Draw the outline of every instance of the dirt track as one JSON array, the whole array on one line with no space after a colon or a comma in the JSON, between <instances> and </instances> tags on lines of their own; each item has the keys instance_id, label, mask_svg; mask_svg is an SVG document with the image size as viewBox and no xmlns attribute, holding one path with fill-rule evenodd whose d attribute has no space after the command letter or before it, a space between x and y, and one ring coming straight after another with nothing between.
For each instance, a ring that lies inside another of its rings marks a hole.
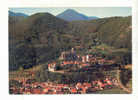
<instances>
[{"instance_id":1,"label":"dirt track","mask_svg":"<svg viewBox=\"0 0 138 100\"><path fill-rule=\"evenodd\" d=\"M129 93L132 93L132 91L124 86L120 80L120 71L118 69L117 73L117 77L118 83L120 87L121 88L125 91Z\"/></svg>"}]
</instances>

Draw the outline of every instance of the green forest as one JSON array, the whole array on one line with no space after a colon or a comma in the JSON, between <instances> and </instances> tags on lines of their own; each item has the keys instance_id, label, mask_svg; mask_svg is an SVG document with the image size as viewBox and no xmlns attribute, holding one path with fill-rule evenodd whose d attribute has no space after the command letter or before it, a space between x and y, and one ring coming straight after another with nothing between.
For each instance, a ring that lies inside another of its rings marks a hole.
<instances>
[{"instance_id":1,"label":"green forest","mask_svg":"<svg viewBox=\"0 0 138 100\"><path fill-rule=\"evenodd\" d=\"M93 54L97 56L101 56L107 59L113 59L119 64L124 65L131 64L132 62L132 28L131 30L132 25L131 16L125 17L117 17L101 18L93 20L85 21L74 21L70 22L66 21L48 13L39 13L26 17L16 16L9 16L9 70L17 70L21 67L25 68L30 68L36 65L42 64L50 61L55 60L59 57L62 51L66 51L76 47L76 46L80 46L81 48L75 50L80 54Z\"/></svg>"}]
</instances>

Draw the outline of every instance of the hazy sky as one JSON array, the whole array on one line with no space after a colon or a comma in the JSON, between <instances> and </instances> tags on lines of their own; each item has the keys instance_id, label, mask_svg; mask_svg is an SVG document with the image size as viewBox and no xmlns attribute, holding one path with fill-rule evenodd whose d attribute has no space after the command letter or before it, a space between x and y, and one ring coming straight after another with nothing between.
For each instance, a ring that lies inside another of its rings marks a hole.
<instances>
[{"instance_id":1,"label":"hazy sky","mask_svg":"<svg viewBox=\"0 0 138 100\"><path fill-rule=\"evenodd\" d=\"M131 7L90 7L92 8L83 7L79 8L81 7L71 8L64 8L62 7L56 8L50 7L52 8L10 8L10 11L17 12L19 12L24 13L29 15L40 12L48 12L54 15L56 15L66 10L67 9L73 9L80 13L84 14L88 16L95 16L103 18L104 17L119 16L128 16L132 15L132 11Z\"/></svg>"}]
</instances>

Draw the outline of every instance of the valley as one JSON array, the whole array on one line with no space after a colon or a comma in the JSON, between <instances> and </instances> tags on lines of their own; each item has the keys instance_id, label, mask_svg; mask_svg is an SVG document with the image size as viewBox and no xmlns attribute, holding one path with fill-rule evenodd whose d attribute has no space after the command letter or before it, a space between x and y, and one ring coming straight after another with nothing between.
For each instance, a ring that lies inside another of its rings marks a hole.
<instances>
[{"instance_id":1,"label":"valley","mask_svg":"<svg viewBox=\"0 0 138 100\"><path fill-rule=\"evenodd\" d=\"M132 16L121 17L112 17L102 18L85 16L70 9L56 16L48 12L44 13L36 13L29 16L25 14L19 13L15 13L9 12L9 84L9 90L10 94L75 94L98 93L131 93L132 87ZM73 19L68 20L69 16L74 16ZM119 75L117 74L119 70Z\"/></svg>"}]
</instances>

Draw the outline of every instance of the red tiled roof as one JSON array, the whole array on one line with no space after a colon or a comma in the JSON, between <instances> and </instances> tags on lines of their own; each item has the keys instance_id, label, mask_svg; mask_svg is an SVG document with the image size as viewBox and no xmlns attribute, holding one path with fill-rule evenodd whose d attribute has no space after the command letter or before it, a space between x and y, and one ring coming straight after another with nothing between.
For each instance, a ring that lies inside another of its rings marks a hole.
<instances>
[{"instance_id":1,"label":"red tiled roof","mask_svg":"<svg viewBox=\"0 0 138 100\"><path fill-rule=\"evenodd\" d=\"M41 94L41 90L39 89L33 89L32 92L34 94Z\"/></svg>"},{"instance_id":2,"label":"red tiled roof","mask_svg":"<svg viewBox=\"0 0 138 100\"><path fill-rule=\"evenodd\" d=\"M73 93L77 93L77 91L74 87L73 89L71 89L72 94Z\"/></svg>"},{"instance_id":3,"label":"red tiled roof","mask_svg":"<svg viewBox=\"0 0 138 100\"><path fill-rule=\"evenodd\" d=\"M47 93L49 89L50 88L47 88L43 89L43 92Z\"/></svg>"},{"instance_id":4,"label":"red tiled roof","mask_svg":"<svg viewBox=\"0 0 138 100\"><path fill-rule=\"evenodd\" d=\"M65 94L62 92L57 92L57 94Z\"/></svg>"}]
</instances>

